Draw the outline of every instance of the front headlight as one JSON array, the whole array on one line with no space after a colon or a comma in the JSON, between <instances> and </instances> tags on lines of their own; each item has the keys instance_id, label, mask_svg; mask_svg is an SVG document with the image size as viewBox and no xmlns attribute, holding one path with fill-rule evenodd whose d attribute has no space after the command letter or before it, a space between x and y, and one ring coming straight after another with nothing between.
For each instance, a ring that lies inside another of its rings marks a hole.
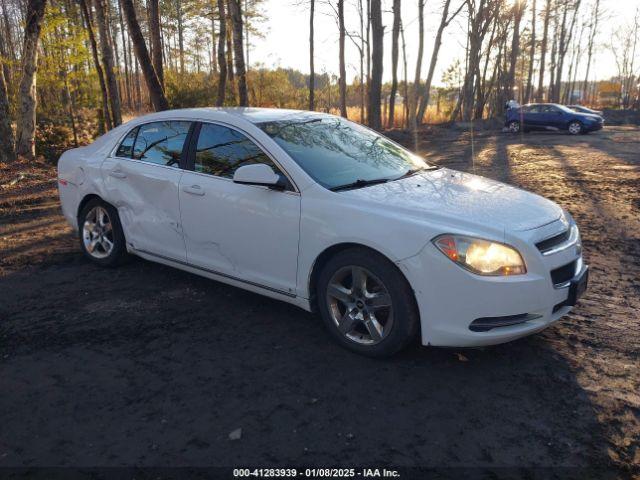
<instances>
[{"instance_id":1,"label":"front headlight","mask_svg":"<svg viewBox=\"0 0 640 480\"><path fill-rule=\"evenodd\" d=\"M451 260L467 270L479 275L496 276L526 274L526 267L521 255L515 248L504 244L467 236L448 234L436 237L433 241L434 245Z\"/></svg>"}]
</instances>

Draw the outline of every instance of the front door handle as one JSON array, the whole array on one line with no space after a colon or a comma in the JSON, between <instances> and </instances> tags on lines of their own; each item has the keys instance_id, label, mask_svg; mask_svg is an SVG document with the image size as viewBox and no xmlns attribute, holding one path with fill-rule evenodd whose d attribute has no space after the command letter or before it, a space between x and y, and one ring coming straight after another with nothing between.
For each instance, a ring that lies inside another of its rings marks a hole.
<instances>
[{"instance_id":1,"label":"front door handle","mask_svg":"<svg viewBox=\"0 0 640 480\"><path fill-rule=\"evenodd\" d=\"M203 189L198 185L194 185L190 186L185 186L182 188L183 192L194 195L201 196L205 195L205 193Z\"/></svg>"},{"instance_id":2,"label":"front door handle","mask_svg":"<svg viewBox=\"0 0 640 480\"><path fill-rule=\"evenodd\" d=\"M111 176L115 178L123 179L126 178L127 175L122 171L118 169L119 170L113 170L108 174Z\"/></svg>"}]
</instances>

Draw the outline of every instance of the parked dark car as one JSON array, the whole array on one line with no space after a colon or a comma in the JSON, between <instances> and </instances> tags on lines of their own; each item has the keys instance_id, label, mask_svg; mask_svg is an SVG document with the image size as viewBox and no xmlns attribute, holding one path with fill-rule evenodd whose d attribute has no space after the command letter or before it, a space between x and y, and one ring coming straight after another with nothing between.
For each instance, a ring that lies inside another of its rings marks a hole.
<instances>
[{"instance_id":1,"label":"parked dark car","mask_svg":"<svg viewBox=\"0 0 640 480\"><path fill-rule=\"evenodd\" d=\"M580 105L568 105L568 108L580 113L595 114L593 115L603 116L603 112L598 110L594 110L584 106Z\"/></svg>"},{"instance_id":2,"label":"parked dark car","mask_svg":"<svg viewBox=\"0 0 640 480\"><path fill-rule=\"evenodd\" d=\"M524 105L519 108L512 108L507 111L505 125L511 133L526 132L533 130L565 130L574 135L583 134L602 129L604 124L604 120L601 116L590 114L576 112L565 106L557 104L546 103L544 104L530 104Z\"/></svg>"}]
</instances>

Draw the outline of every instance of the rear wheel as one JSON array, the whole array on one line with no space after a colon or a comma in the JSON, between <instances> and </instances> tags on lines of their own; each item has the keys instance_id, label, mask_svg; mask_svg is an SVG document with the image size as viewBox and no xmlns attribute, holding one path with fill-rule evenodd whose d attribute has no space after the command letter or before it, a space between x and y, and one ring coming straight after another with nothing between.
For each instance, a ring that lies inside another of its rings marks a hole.
<instances>
[{"instance_id":1,"label":"rear wheel","mask_svg":"<svg viewBox=\"0 0 640 480\"><path fill-rule=\"evenodd\" d=\"M519 133L521 128L520 122L515 120L508 123L508 129L510 133Z\"/></svg>"},{"instance_id":2,"label":"rear wheel","mask_svg":"<svg viewBox=\"0 0 640 480\"><path fill-rule=\"evenodd\" d=\"M88 202L79 214L78 220L81 248L84 254L92 261L102 266L114 266L122 262L127 256L124 236L117 211L114 207L97 198Z\"/></svg>"},{"instance_id":3,"label":"rear wheel","mask_svg":"<svg viewBox=\"0 0 640 480\"><path fill-rule=\"evenodd\" d=\"M412 290L404 277L394 265L381 255L364 249L350 249L339 253L326 264L320 273L316 292L320 313L328 329L340 344L357 353L377 357L389 356L404 348L417 334L419 318Z\"/></svg>"},{"instance_id":4,"label":"rear wheel","mask_svg":"<svg viewBox=\"0 0 640 480\"><path fill-rule=\"evenodd\" d=\"M583 128L582 124L578 121L572 121L568 126L568 130L571 135L577 135L583 132Z\"/></svg>"}]
</instances>

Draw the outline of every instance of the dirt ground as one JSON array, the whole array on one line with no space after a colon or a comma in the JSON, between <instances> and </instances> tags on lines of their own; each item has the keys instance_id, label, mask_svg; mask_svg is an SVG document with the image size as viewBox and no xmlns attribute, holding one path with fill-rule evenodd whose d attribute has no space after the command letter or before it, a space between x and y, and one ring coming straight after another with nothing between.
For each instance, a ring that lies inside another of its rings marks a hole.
<instances>
[{"instance_id":1,"label":"dirt ground","mask_svg":"<svg viewBox=\"0 0 640 480\"><path fill-rule=\"evenodd\" d=\"M521 136L484 132L473 137L464 130L429 128L419 133L418 149L431 162L500 179L546 196L570 210L581 227L586 258L591 267L590 289L572 313L540 334L502 346L470 350L413 347L389 360L374 360L349 353L332 342L318 318L289 305L139 259L115 270L99 269L85 260L59 211L53 169L45 165L0 167L0 466L48 465L71 466L141 466L394 465L440 467L573 467L606 469L626 478L640 473L640 128L608 127L603 132L577 137L554 133L534 133ZM414 142L405 134L393 131L390 135L411 146ZM240 440L229 440L229 433L242 428Z\"/></svg>"}]
</instances>

